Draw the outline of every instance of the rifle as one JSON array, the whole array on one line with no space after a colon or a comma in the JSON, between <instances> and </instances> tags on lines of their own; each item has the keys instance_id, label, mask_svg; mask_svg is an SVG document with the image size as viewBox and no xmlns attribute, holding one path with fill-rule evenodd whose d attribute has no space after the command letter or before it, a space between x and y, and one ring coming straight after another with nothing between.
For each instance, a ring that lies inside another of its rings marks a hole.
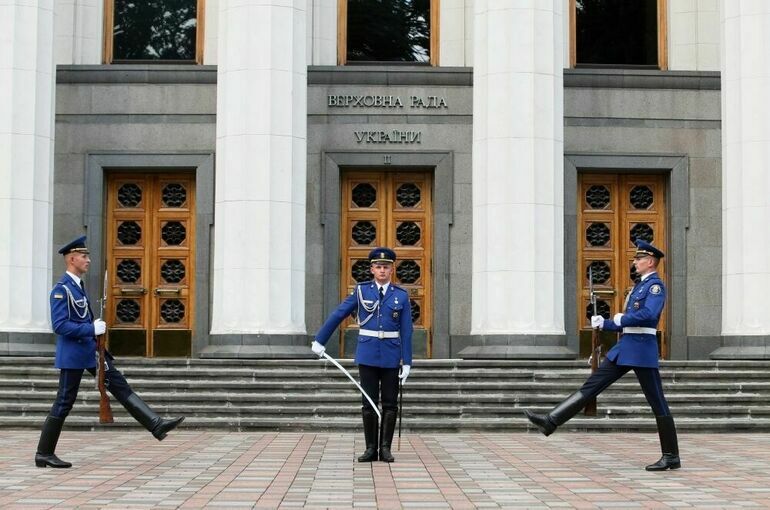
<instances>
[{"instance_id":1,"label":"rifle","mask_svg":"<svg viewBox=\"0 0 770 510\"><path fill-rule=\"evenodd\" d=\"M599 360L601 353L601 345L599 341L599 328L592 328L591 353L589 360L591 367L591 372L594 373L598 370ZM593 316L598 315L597 310L597 301L596 294L593 287L593 279L592 268L589 264L589 290L590 302L593 308ZM583 413L588 416L596 416L597 412L597 402L595 397L587 402Z\"/></svg>"},{"instance_id":2,"label":"rifle","mask_svg":"<svg viewBox=\"0 0 770 510\"><path fill-rule=\"evenodd\" d=\"M105 342L106 344L105 334L97 335L96 364L97 362L96 387L100 394L99 417L99 422L103 424L106 423L113 423L114 420L108 396L106 391L105 378L106 367L105 352ZM103 320L103 313L104 307L107 297L107 292L108 278L107 271L105 271L103 286L103 293L100 302L100 314L99 318Z\"/></svg>"}]
</instances>

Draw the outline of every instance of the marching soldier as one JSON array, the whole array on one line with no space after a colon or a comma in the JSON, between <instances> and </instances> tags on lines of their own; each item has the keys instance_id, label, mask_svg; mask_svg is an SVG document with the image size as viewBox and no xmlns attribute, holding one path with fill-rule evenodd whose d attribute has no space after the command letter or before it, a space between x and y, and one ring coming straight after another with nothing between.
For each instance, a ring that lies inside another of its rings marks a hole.
<instances>
[{"instance_id":1,"label":"marching soldier","mask_svg":"<svg viewBox=\"0 0 770 510\"><path fill-rule=\"evenodd\" d=\"M84 369L96 376L96 337L106 332L106 323L100 319L95 319L82 280L90 265L89 252L85 244L86 236L82 236L62 247L58 252L64 256L66 271L50 292L50 307L53 330L57 334L55 365L60 371L58 392L52 408L43 426L35 458L36 467L70 468L72 464L61 460L54 453L64 422L75 402ZM114 366L112 355L105 353L106 370L105 383L108 389L133 417L159 440L163 440L167 434L183 421L184 417L169 420L161 418L133 391L124 377Z\"/></svg>"},{"instance_id":2,"label":"marching soldier","mask_svg":"<svg viewBox=\"0 0 770 510\"><path fill-rule=\"evenodd\" d=\"M655 415L661 444L662 456L656 463L646 466L647 471L657 471L681 468L675 424L664 395L659 370L656 328L665 303L665 288L656 271L663 253L651 244L637 239L634 266L641 278L628 296L625 306L625 313L617 313L611 321L598 315L591 318L592 326L608 331L618 331L622 333L619 341L609 352L597 371L593 373L579 390L565 399L546 415L539 415L525 410L526 417L547 436L554 432L557 427L564 424L583 408L588 401L595 397L630 370L635 372L647 400Z\"/></svg>"},{"instance_id":3,"label":"marching soldier","mask_svg":"<svg viewBox=\"0 0 770 510\"><path fill-rule=\"evenodd\" d=\"M380 395L382 402L382 420L379 447L379 461L394 462L391 450L397 415L399 378L404 385L409 374L412 361L412 335L413 329L409 297L406 291L390 282L396 256L393 250L386 248L376 248L369 253L370 269L374 277L372 281L358 284L352 294L347 297L330 316L318 332L311 346L313 352L320 356L325 352L325 345L334 331L344 319L355 312L359 328L355 361L358 365L361 385L377 406ZM358 462L370 462L378 460L378 425L376 412L363 396L362 412L366 447L365 452L358 458Z\"/></svg>"}]
</instances>

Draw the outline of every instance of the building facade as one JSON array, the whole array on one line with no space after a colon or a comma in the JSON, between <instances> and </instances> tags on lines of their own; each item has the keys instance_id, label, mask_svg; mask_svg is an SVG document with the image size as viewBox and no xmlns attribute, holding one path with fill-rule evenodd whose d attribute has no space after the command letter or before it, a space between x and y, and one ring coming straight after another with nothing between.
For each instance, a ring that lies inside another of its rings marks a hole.
<instances>
[{"instance_id":1,"label":"building facade","mask_svg":"<svg viewBox=\"0 0 770 510\"><path fill-rule=\"evenodd\" d=\"M7 38L0 41L0 77L8 96L0 116L0 167L6 183L0 196L0 353L40 355L53 352L46 294L62 267L54 248L81 233L88 234L93 263L86 282L94 300L107 273L106 317L111 351L119 355L217 357L292 357L308 355L310 337L345 294L369 276L366 255L377 244L396 247L396 281L411 293L417 357L573 359L587 354L591 286L598 294L598 313L613 315L636 278L631 265L634 238L648 239L667 253L661 269L669 293L660 330L661 354L669 359L767 359L770 320L759 299L770 275L768 180L770 107L764 93L770 83L770 7L761 2L646 0L619 3L606 0L542 0L527 2L480 0L198 0L133 3L118 0L44 1L33 3L15 0L0 8ZM333 354L350 357L355 324L348 324L329 348Z\"/></svg>"}]
</instances>

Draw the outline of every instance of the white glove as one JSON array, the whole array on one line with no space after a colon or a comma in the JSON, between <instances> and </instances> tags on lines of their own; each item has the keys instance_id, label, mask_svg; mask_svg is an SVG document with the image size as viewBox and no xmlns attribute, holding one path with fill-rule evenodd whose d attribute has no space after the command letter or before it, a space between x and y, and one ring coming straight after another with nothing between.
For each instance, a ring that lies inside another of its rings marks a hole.
<instances>
[{"instance_id":1,"label":"white glove","mask_svg":"<svg viewBox=\"0 0 770 510\"><path fill-rule=\"evenodd\" d=\"M594 328L603 329L604 319L601 315L595 315L591 317L591 324L592 328Z\"/></svg>"},{"instance_id":2,"label":"white glove","mask_svg":"<svg viewBox=\"0 0 770 510\"><path fill-rule=\"evenodd\" d=\"M621 325L621 318L622 318L624 314L622 313L616 313L613 318L613 322L618 326L620 327Z\"/></svg>"},{"instance_id":3,"label":"white glove","mask_svg":"<svg viewBox=\"0 0 770 510\"><path fill-rule=\"evenodd\" d=\"M104 334L106 331L106 322L101 319L97 319L93 322L94 328L94 335L97 336Z\"/></svg>"},{"instance_id":4,"label":"white glove","mask_svg":"<svg viewBox=\"0 0 770 510\"><path fill-rule=\"evenodd\" d=\"M311 345L311 349L314 353L320 357L322 357L322 356L325 351L325 346L316 341L313 341Z\"/></svg>"},{"instance_id":5,"label":"white glove","mask_svg":"<svg viewBox=\"0 0 770 510\"><path fill-rule=\"evenodd\" d=\"M401 384L405 384L410 372L410 365L403 365L400 372L399 377L401 380Z\"/></svg>"}]
</instances>

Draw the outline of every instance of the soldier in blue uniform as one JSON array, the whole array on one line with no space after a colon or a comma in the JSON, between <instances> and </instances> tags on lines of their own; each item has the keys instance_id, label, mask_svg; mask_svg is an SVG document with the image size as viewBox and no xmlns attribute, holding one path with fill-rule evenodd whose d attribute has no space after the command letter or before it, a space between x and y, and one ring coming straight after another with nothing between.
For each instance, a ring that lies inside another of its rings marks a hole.
<instances>
[{"instance_id":1,"label":"soldier in blue uniform","mask_svg":"<svg viewBox=\"0 0 770 510\"><path fill-rule=\"evenodd\" d=\"M53 330L57 337L56 344L55 367L60 369L58 393L51 410L43 426L35 458L36 467L70 468L71 463L60 460L54 453L64 422L75 402L84 370L88 370L92 375L96 375L96 337L106 332L106 323L100 319L95 319L82 279L90 265L89 251L86 246L86 236L82 236L63 246L58 252L64 256L66 271L54 286L50 294L50 307ZM166 435L183 421L184 417L169 420L161 418L133 391L124 377L114 366L112 356L106 351L105 356L106 365L105 382L107 388L132 416L159 440L165 439Z\"/></svg>"},{"instance_id":2,"label":"soldier in blue uniform","mask_svg":"<svg viewBox=\"0 0 770 510\"><path fill-rule=\"evenodd\" d=\"M634 261L636 272L642 277L627 297L624 313L618 313L610 320L597 315L591 318L592 326L608 331L622 332L620 339L607 354L605 359L596 372L591 375L581 388L558 405L546 415L539 415L525 410L526 417L547 436L554 432L557 427L564 424L583 408L588 401L595 397L630 370L635 372L646 398L655 415L661 444L662 456L656 463L646 466L647 471L659 471L669 469L679 469L681 465L675 424L664 395L659 370L656 328L665 303L665 286L656 271L660 260L665 254L648 242L638 240Z\"/></svg>"},{"instance_id":3,"label":"soldier in blue uniform","mask_svg":"<svg viewBox=\"0 0 770 510\"><path fill-rule=\"evenodd\" d=\"M399 378L404 384L409 374L412 361L412 335L413 329L409 296L407 291L390 282L396 256L394 251L388 248L376 248L368 254L374 280L358 284L351 295L346 298L329 317L316 335L311 347L314 353L321 356L331 335L344 319L354 313L359 327L355 361L358 365L361 385L376 405L381 394L382 408L382 420L379 447L379 461L394 462L391 447L397 415ZM378 459L378 425L376 413L366 399L362 397L362 412L366 447L366 451L358 458L358 462L371 462Z\"/></svg>"}]
</instances>

